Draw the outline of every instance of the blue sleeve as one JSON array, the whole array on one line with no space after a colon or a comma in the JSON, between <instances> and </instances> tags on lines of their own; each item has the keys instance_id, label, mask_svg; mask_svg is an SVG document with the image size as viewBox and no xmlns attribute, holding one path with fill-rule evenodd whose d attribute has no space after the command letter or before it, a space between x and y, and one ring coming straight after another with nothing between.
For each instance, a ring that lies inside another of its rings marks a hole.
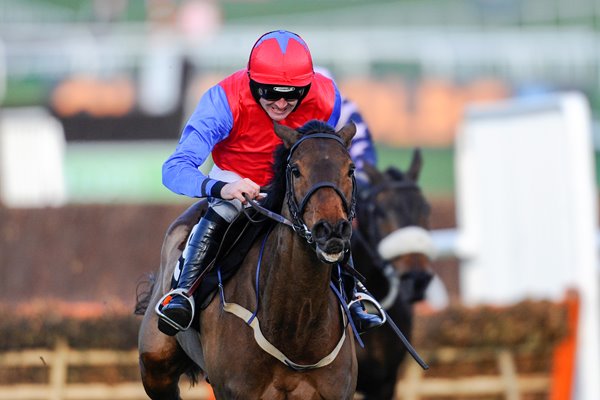
<instances>
[{"instance_id":1,"label":"blue sleeve","mask_svg":"<svg viewBox=\"0 0 600 400\"><path fill-rule=\"evenodd\" d=\"M198 169L208 158L215 145L227 137L233 126L233 116L224 90L217 84L204 94L183 130L180 140L175 150L162 166L162 181L165 186L175 193L192 197L219 197L224 183L208 178Z\"/></svg>"},{"instance_id":2,"label":"blue sleeve","mask_svg":"<svg viewBox=\"0 0 600 400\"><path fill-rule=\"evenodd\" d=\"M334 88L335 96L333 109L328 121L327 121L329 125L333 126L337 126L340 118L341 107L342 105L342 100L341 95L337 86L333 80L332 81Z\"/></svg>"}]
</instances>

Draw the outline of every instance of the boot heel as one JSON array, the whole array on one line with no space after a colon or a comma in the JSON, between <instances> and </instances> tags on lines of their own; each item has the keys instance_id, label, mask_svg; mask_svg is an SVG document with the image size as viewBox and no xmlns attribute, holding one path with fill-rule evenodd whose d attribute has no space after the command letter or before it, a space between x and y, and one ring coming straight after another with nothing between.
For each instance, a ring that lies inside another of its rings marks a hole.
<instances>
[{"instance_id":1,"label":"boot heel","mask_svg":"<svg viewBox=\"0 0 600 400\"><path fill-rule=\"evenodd\" d=\"M175 336L179 331L178 329L169 324L164 320L159 318L158 325L158 327L159 331L166 335L171 336Z\"/></svg>"}]
</instances>

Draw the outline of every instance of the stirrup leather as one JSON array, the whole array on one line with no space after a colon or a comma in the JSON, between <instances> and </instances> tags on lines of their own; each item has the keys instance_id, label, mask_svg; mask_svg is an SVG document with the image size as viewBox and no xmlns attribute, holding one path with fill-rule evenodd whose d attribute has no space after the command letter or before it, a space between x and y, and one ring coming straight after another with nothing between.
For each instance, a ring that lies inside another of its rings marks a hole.
<instances>
[{"instance_id":1,"label":"stirrup leather","mask_svg":"<svg viewBox=\"0 0 600 400\"><path fill-rule=\"evenodd\" d=\"M195 302L193 298L186 295L186 290L178 288L170 291L165 294L157 303L155 307L155 311L159 317L166 323L179 331L183 331L188 329L191 325L193 321L195 314ZM175 295L180 296L187 300L191 307L192 313L192 317L188 325L184 327L176 322L172 320L166 315L162 311L163 307L167 305L170 301L169 297L173 297Z\"/></svg>"},{"instance_id":2,"label":"stirrup leather","mask_svg":"<svg viewBox=\"0 0 600 400\"><path fill-rule=\"evenodd\" d=\"M353 300L348 304L348 309L353 304L358 302L362 302L371 303L373 307L382 320L381 325L385 324L387 317L382 307L377 300L376 300L371 296L363 292L356 292Z\"/></svg>"}]
</instances>

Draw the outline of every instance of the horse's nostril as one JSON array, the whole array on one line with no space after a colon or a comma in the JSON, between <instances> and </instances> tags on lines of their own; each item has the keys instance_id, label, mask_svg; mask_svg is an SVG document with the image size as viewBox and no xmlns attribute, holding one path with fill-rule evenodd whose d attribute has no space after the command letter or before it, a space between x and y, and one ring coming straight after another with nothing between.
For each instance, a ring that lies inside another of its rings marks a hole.
<instances>
[{"instance_id":1,"label":"horse's nostril","mask_svg":"<svg viewBox=\"0 0 600 400\"><path fill-rule=\"evenodd\" d=\"M331 225L328 222L324 221L318 221L314 226L312 230L313 238L319 242L320 241L322 242L327 240L331 237L332 231Z\"/></svg>"},{"instance_id":2,"label":"horse's nostril","mask_svg":"<svg viewBox=\"0 0 600 400\"><path fill-rule=\"evenodd\" d=\"M348 239L351 237L352 233L352 226L350 222L345 220L339 222L336 227L336 232L340 238L344 239Z\"/></svg>"},{"instance_id":3,"label":"horse's nostril","mask_svg":"<svg viewBox=\"0 0 600 400\"><path fill-rule=\"evenodd\" d=\"M350 221L340 221L335 225L335 229L329 222L325 221L319 221L313 226L312 233L313 237L316 241L320 243L324 243L328 241L333 238L342 239L340 240L346 241L350 239L352 232L352 227Z\"/></svg>"}]
</instances>

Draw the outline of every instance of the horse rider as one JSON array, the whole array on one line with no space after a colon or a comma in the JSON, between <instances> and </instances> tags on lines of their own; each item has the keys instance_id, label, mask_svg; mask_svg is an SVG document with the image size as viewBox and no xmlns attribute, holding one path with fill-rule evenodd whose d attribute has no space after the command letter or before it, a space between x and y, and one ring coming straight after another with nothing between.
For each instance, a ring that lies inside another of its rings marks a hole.
<instances>
[{"instance_id":1,"label":"horse rider","mask_svg":"<svg viewBox=\"0 0 600 400\"><path fill-rule=\"evenodd\" d=\"M313 119L325 121L335 127L340 117L341 97L334 81L313 71L312 57L305 41L295 33L283 30L267 32L259 38L252 48L247 66L227 77L204 94L184 128L176 149L162 166L163 184L173 192L195 198L208 197L209 203L208 211L193 228L182 254L183 263L176 287L165 298L159 318L173 322L182 327L188 326L193 318L193 310L187 292L200 274L210 263L216 254L220 239L229 225L246 204L245 194L254 199L261 199L260 187L268 184L272 176L273 151L282 142L274 133L273 122L296 128ZM350 309L353 321L360 333L382 324L382 319L365 311L361 302L352 302ZM198 169L211 154L214 164L207 177ZM166 334L174 334L172 329L162 329L160 320L158 328ZM356 296L355 283L351 278L352 296Z\"/></svg>"}]
</instances>

